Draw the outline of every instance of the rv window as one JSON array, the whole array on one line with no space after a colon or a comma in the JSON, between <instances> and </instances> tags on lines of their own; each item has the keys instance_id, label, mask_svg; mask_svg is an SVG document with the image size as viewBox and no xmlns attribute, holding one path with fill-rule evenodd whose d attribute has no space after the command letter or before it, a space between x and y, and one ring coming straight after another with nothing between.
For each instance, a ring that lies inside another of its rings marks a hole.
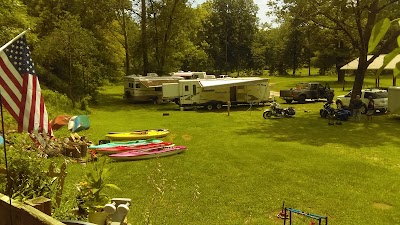
<instances>
[{"instance_id":1,"label":"rv window","mask_svg":"<svg viewBox=\"0 0 400 225\"><path fill-rule=\"evenodd\" d=\"M162 87L155 87L155 89L154 87L155 91L162 91Z\"/></svg>"},{"instance_id":2,"label":"rv window","mask_svg":"<svg viewBox=\"0 0 400 225\"><path fill-rule=\"evenodd\" d=\"M193 85L193 95L196 95L196 85Z\"/></svg>"},{"instance_id":3,"label":"rv window","mask_svg":"<svg viewBox=\"0 0 400 225\"><path fill-rule=\"evenodd\" d=\"M129 83L129 88L133 88L133 84L131 83Z\"/></svg>"},{"instance_id":4,"label":"rv window","mask_svg":"<svg viewBox=\"0 0 400 225\"><path fill-rule=\"evenodd\" d=\"M136 83L136 88L140 88L140 83Z\"/></svg>"},{"instance_id":5,"label":"rv window","mask_svg":"<svg viewBox=\"0 0 400 225\"><path fill-rule=\"evenodd\" d=\"M189 91L189 86L187 85L185 85L185 91Z\"/></svg>"}]
</instances>

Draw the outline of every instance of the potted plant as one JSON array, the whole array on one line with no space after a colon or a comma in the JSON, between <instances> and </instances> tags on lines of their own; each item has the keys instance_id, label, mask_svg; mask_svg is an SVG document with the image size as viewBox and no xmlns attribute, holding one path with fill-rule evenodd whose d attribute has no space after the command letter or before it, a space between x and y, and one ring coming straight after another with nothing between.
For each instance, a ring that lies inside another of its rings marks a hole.
<instances>
[{"instance_id":1,"label":"potted plant","mask_svg":"<svg viewBox=\"0 0 400 225\"><path fill-rule=\"evenodd\" d=\"M120 190L120 188L113 184L107 183L107 181L110 176L110 169L105 168L106 160L104 159L93 163L93 167L85 175L85 180L77 184L78 193L77 198L78 211L80 215L83 215L88 217L89 222L94 223L101 225L104 225L107 217L107 214L103 210L104 205L108 203L110 199L103 191L106 188L111 188L116 190Z\"/></svg>"}]
</instances>

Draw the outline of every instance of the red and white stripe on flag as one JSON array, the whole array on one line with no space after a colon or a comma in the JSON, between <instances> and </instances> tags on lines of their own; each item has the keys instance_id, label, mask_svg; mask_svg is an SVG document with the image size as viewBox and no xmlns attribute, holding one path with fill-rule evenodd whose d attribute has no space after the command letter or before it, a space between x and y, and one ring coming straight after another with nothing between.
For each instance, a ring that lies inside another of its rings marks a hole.
<instances>
[{"instance_id":1,"label":"red and white stripe on flag","mask_svg":"<svg viewBox=\"0 0 400 225\"><path fill-rule=\"evenodd\" d=\"M0 93L2 97L2 102L4 106L9 112L18 122L18 131L32 133L35 131L52 137L53 134L41 92L41 90L31 57L30 51L26 41L25 35L23 35L10 45L0 52Z\"/></svg>"}]
</instances>

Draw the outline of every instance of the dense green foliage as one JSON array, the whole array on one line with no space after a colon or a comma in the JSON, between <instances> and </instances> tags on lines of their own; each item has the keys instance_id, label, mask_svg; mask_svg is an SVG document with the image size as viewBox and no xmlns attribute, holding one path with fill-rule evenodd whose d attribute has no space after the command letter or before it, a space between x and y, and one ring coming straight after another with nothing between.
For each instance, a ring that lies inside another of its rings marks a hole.
<instances>
[{"instance_id":1,"label":"dense green foliage","mask_svg":"<svg viewBox=\"0 0 400 225\"><path fill-rule=\"evenodd\" d=\"M387 17L391 20L400 16L399 2L394 0L381 0L352 2L335 0L327 1L292 0L278 1L268 1L273 13L278 16L279 22L272 28L265 24L260 24L256 15L258 8L253 0L210 0L194 7L186 0L152 0L130 1L124 0L98 1L90 0L86 1L18 0L6 0L0 3L1 28L0 35L1 44L5 43L17 34L28 27L32 29L28 36L42 85L64 94L70 98L74 106L88 98L96 100L99 88L109 82L115 83L121 81L124 75L154 72L164 75L177 70L204 71L215 73L242 72L249 74L258 74L266 68L273 74L284 74L289 70L291 75L298 75L298 70L305 67L318 67L321 74L325 74L331 70L338 75L338 81L344 81L344 73L338 69L357 55L361 57L355 87L358 91L362 85L366 69L371 60L367 61L368 41L374 24L383 17ZM387 53L397 46L394 38L400 29L398 25L393 25L372 54Z\"/></svg>"},{"instance_id":2,"label":"dense green foliage","mask_svg":"<svg viewBox=\"0 0 400 225\"><path fill-rule=\"evenodd\" d=\"M252 0L214 0L212 6L210 16L205 22L204 36L209 47L207 51L210 56L213 60L215 69L221 71L234 71L252 68L251 46L255 36L257 25L257 20L256 13L258 8Z\"/></svg>"}]
</instances>

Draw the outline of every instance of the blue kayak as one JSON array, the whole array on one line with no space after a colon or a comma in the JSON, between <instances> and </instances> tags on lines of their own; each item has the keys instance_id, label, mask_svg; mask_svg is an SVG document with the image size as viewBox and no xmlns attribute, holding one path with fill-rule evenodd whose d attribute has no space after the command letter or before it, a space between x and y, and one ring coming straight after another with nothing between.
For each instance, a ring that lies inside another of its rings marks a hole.
<instances>
[{"instance_id":1,"label":"blue kayak","mask_svg":"<svg viewBox=\"0 0 400 225\"><path fill-rule=\"evenodd\" d=\"M138 140L134 141L118 142L114 142L103 144L93 146L89 146L89 148L94 149L101 148L105 148L121 146L127 146L138 145L146 143L159 143L163 142L162 140L152 139L150 140Z\"/></svg>"},{"instance_id":2,"label":"blue kayak","mask_svg":"<svg viewBox=\"0 0 400 225\"><path fill-rule=\"evenodd\" d=\"M73 116L70 120L68 124L68 129L72 131L72 132L76 132L89 129L90 125L89 117L86 115L80 115L76 116Z\"/></svg>"}]
</instances>

